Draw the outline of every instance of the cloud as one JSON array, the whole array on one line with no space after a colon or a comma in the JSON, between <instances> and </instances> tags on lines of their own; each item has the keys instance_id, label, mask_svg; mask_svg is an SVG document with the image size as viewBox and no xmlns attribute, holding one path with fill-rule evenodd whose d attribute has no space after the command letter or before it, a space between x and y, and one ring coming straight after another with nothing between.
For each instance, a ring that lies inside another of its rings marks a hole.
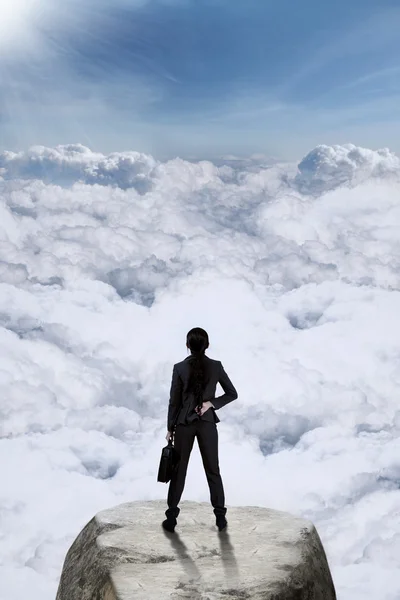
<instances>
[{"instance_id":1,"label":"cloud","mask_svg":"<svg viewBox=\"0 0 400 600\"><path fill-rule=\"evenodd\" d=\"M239 399L220 414L220 458L228 504L257 504L288 510L314 520L325 544L338 593L345 600L391 600L400 593L397 559L399 486L398 462L400 417L398 409L399 357L400 248L399 159L387 150L374 151L353 146L316 147L297 165L280 164L261 157L192 162L176 159L163 162L137 152L103 154L78 144L48 148L36 145L25 152L3 152L0 156L0 239L3 257L0 263L0 461L3 466L0 505L3 521L0 545L0 575L9 600L21 600L28 586L33 600L54 598L65 553L79 530L99 509L129 500L166 497L155 478L164 435L172 364L185 357L185 332L194 325L203 325L211 334L210 356L221 360L239 390ZM187 499L207 501L208 493L201 476L201 461L197 446L193 452L185 493ZM237 472L243 480L237 488Z\"/></svg>"},{"instance_id":2,"label":"cloud","mask_svg":"<svg viewBox=\"0 0 400 600\"><path fill-rule=\"evenodd\" d=\"M113 153L107 156L93 152L81 144L72 144L53 148L38 146L33 147L27 152L7 152L0 153L0 172L5 180L18 179L34 180L39 179L46 183L54 183L65 186L70 186L77 182L102 185L113 185L123 189L134 187L139 190L151 183L151 174L157 163L152 157L138 152Z\"/></svg>"},{"instance_id":3,"label":"cloud","mask_svg":"<svg viewBox=\"0 0 400 600\"><path fill-rule=\"evenodd\" d=\"M400 171L400 163L399 158L387 149L375 151L357 147L353 143L345 146L334 146L320 145L308 154L299 164L299 173L296 178L296 182L300 189L306 193L312 192L318 194L327 190L336 188L344 184L356 185L374 178L388 179L393 178L398 182Z\"/></svg>"}]
</instances>

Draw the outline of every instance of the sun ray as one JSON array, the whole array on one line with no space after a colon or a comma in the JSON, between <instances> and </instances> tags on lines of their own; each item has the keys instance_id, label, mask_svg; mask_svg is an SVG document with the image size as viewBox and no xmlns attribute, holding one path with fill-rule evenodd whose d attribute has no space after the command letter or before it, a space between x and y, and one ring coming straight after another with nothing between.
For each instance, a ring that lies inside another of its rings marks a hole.
<instances>
[{"instance_id":1,"label":"sun ray","mask_svg":"<svg viewBox=\"0 0 400 600\"><path fill-rule=\"evenodd\" d=\"M14 49L22 44L25 44L35 36L35 23L40 16L43 8L48 0L14 0L11 2L8 0L0 0L0 51L2 52L6 49Z\"/></svg>"}]
</instances>

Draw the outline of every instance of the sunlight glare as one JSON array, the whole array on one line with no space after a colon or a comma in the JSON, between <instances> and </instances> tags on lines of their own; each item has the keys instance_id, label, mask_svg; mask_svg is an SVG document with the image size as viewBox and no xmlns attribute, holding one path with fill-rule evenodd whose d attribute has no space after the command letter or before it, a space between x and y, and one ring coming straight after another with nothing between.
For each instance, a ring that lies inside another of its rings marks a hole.
<instances>
[{"instance_id":1,"label":"sunlight glare","mask_svg":"<svg viewBox=\"0 0 400 600\"><path fill-rule=\"evenodd\" d=\"M15 44L23 41L32 33L38 16L41 17L38 13L44 0L0 0L0 49L6 45Z\"/></svg>"}]
</instances>

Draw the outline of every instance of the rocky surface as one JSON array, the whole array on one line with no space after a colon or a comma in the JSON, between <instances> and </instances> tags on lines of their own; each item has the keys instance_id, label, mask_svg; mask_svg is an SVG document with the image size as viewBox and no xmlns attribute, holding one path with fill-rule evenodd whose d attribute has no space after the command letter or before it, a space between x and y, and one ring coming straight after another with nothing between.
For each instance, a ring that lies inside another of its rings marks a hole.
<instances>
[{"instance_id":1,"label":"rocky surface","mask_svg":"<svg viewBox=\"0 0 400 600\"><path fill-rule=\"evenodd\" d=\"M69 550L65 559L56 600L319 600L336 600L335 591L325 553L317 532L312 523L287 513L259 507L228 507L228 529L219 533L209 503L182 502L175 534L165 532L161 526L166 506L164 500L123 504L98 513L80 533Z\"/></svg>"}]
</instances>

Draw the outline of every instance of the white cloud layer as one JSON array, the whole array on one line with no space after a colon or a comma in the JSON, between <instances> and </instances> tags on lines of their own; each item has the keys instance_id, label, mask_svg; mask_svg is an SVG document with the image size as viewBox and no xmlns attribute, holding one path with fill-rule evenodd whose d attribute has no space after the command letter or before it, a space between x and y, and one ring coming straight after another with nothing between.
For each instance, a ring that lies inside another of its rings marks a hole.
<instances>
[{"instance_id":1,"label":"white cloud layer","mask_svg":"<svg viewBox=\"0 0 400 600\"><path fill-rule=\"evenodd\" d=\"M386 150L377 152L355 147L317 147L298 165L268 164L263 160L189 163L178 158L164 163L134 151L104 156L77 144L0 155L0 462L2 466L0 560L1 600L23 600L28 589L32 600L54 599L64 555L80 529L100 509L130 500L164 498L168 489L155 481L165 434L168 397L172 364L185 357L185 333L197 324L208 329L211 339L210 356L221 359L238 390L240 398L220 412L220 459L228 505L257 504L290 511L314 520L324 542L340 600L394 600L400 597L399 555L400 415L398 393L400 381L400 159ZM190 465L184 499L209 501L208 489L196 445Z\"/></svg>"}]
</instances>

